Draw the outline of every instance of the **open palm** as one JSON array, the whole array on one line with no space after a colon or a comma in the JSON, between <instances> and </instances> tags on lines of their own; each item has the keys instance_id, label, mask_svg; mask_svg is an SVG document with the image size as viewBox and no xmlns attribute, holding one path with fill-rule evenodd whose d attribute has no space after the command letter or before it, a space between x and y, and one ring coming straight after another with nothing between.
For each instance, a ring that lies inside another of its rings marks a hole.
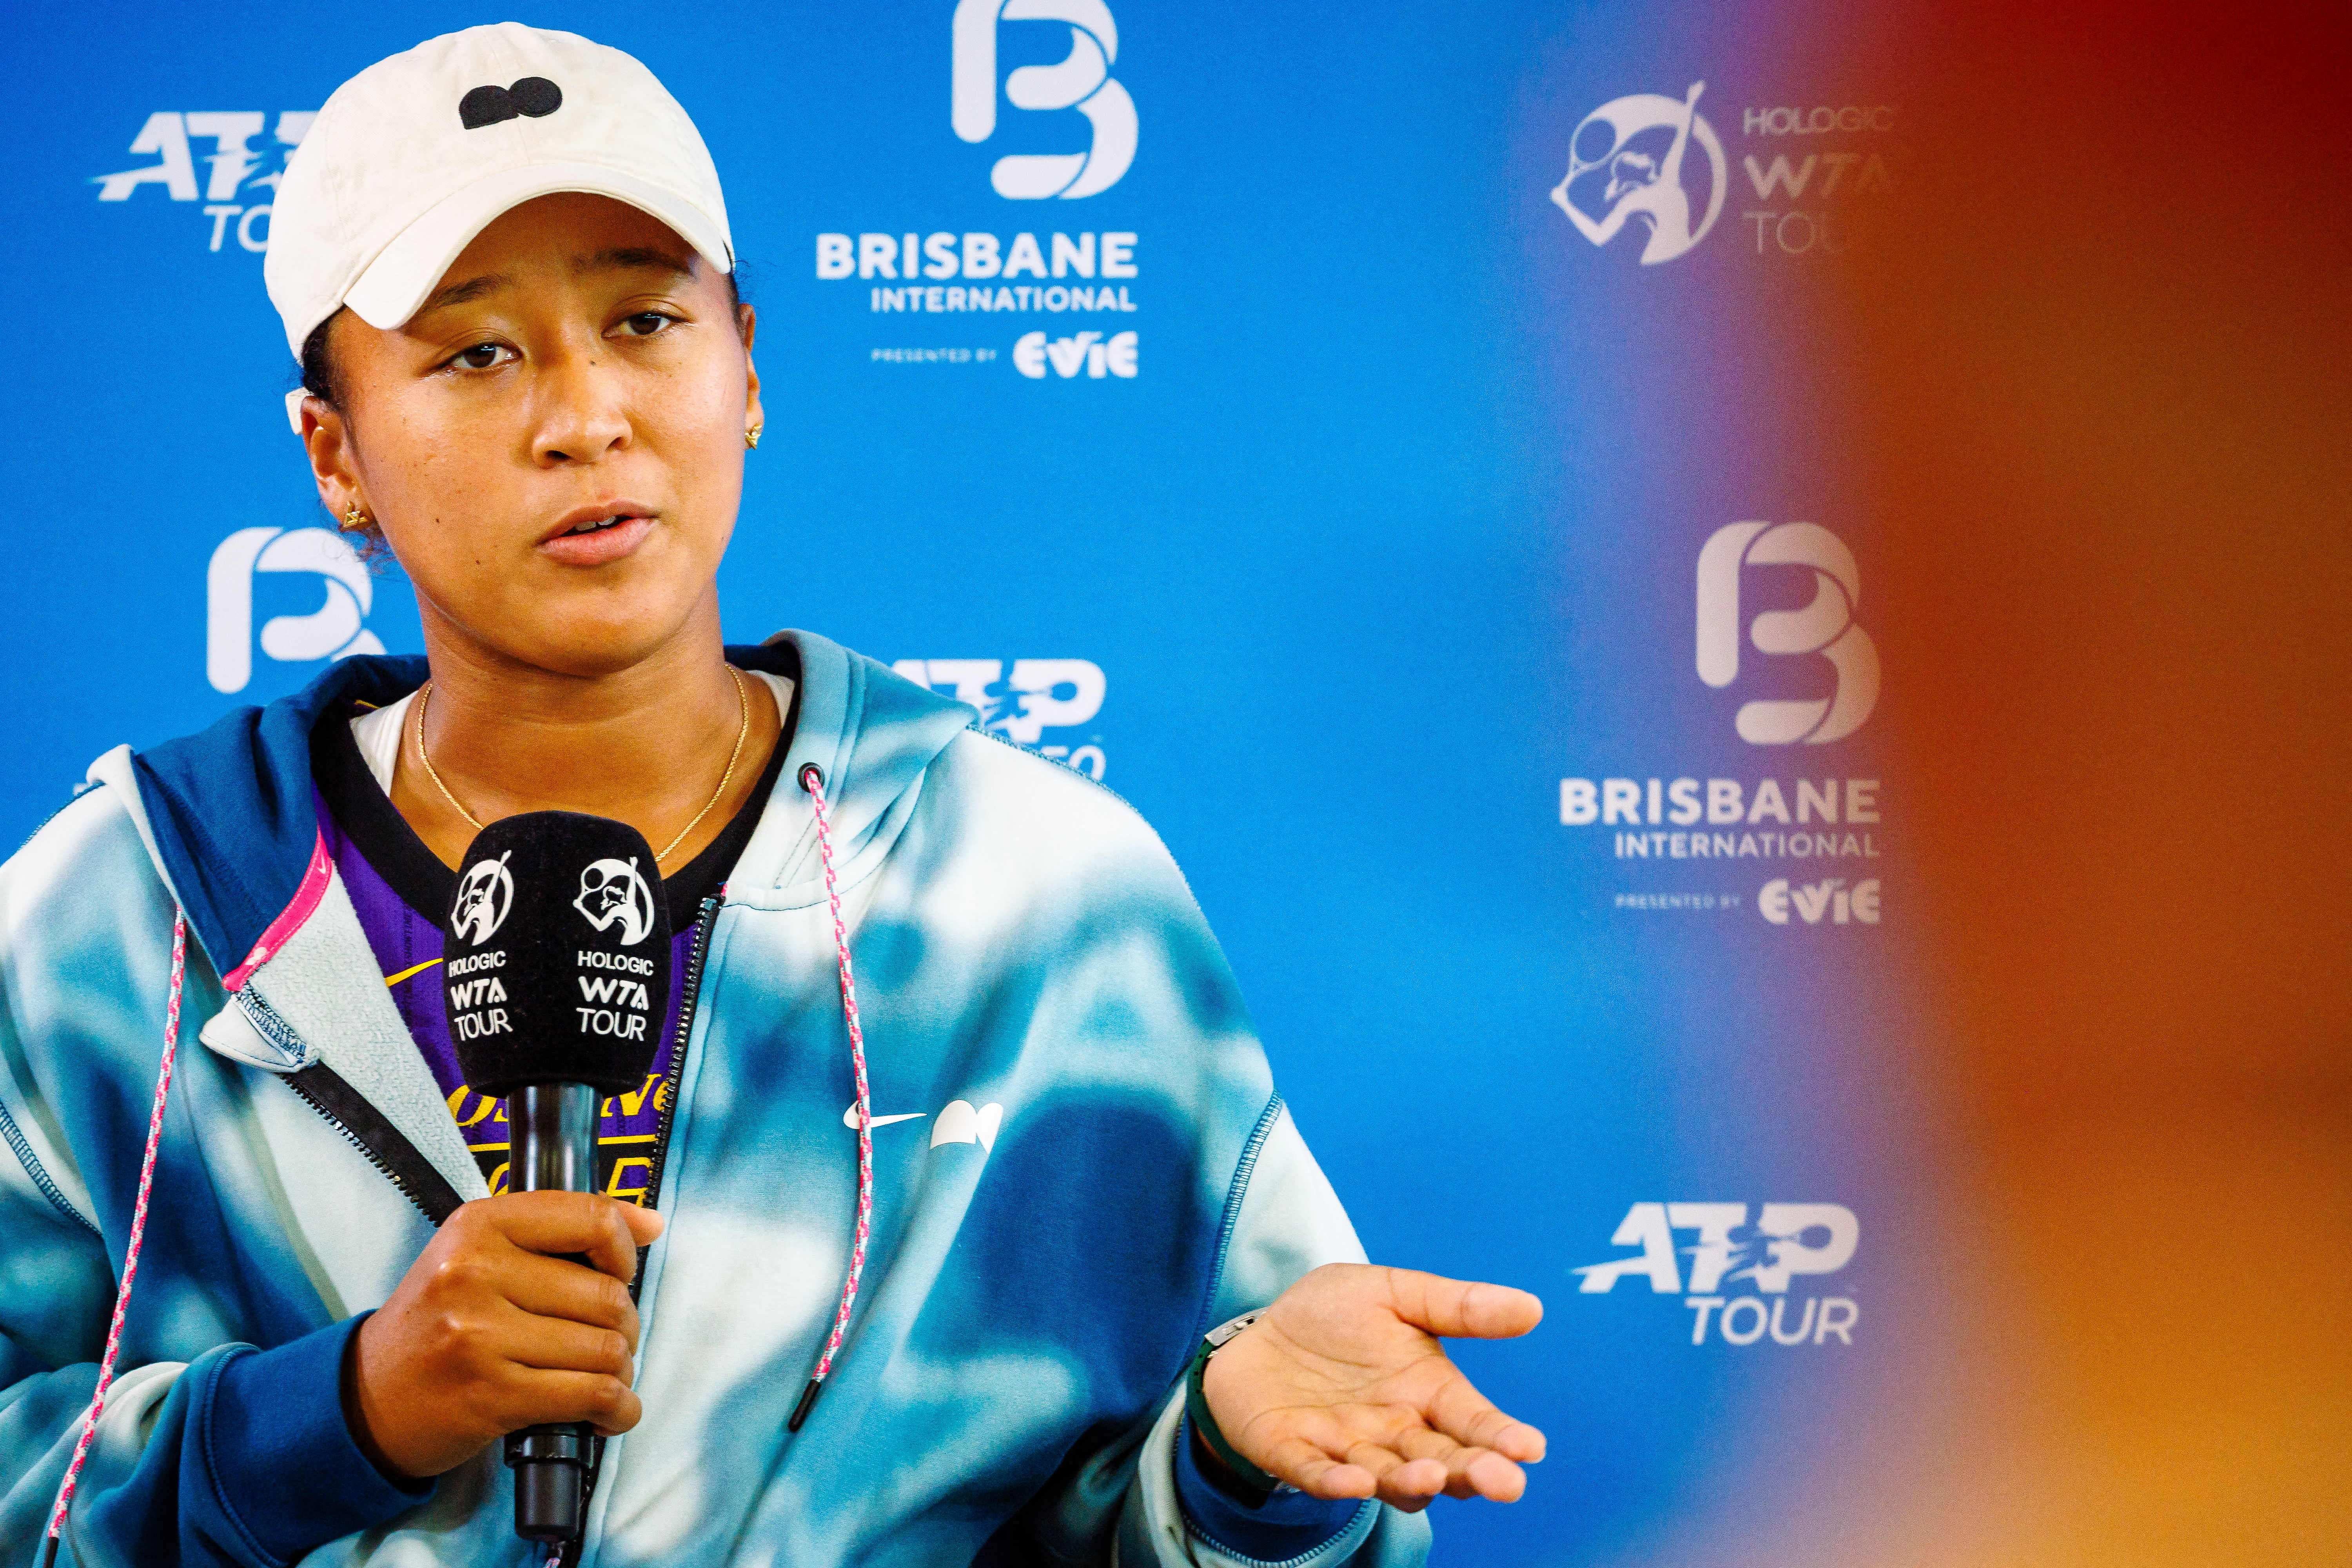
<instances>
[{"instance_id":1,"label":"open palm","mask_svg":"<svg viewBox=\"0 0 2352 1568\"><path fill-rule=\"evenodd\" d=\"M1286 1291L1254 1325L1226 1344L1208 1363L1202 1389L1220 1431L1244 1458L1284 1482L1324 1499L1377 1496L1399 1509L1418 1510L1438 1494L1516 1501L1527 1484L1523 1466L1544 1457L1544 1435L1488 1402L1443 1352L1439 1337L1509 1338L1528 1332L1542 1317L1541 1302L1526 1291L1382 1266L1335 1264L1315 1269Z\"/></svg>"}]
</instances>

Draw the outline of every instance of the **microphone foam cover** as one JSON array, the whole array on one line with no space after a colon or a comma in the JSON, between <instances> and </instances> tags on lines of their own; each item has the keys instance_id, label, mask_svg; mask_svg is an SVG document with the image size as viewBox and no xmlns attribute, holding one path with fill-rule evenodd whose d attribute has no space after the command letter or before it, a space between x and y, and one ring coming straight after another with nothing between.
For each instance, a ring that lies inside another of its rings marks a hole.
<instances>
[{"instance_id":1,"label":"microphone foam cover","mask_svg":"<svg viewBox=\"0 0 2352 1568\"><path fill-rule=\"evenodd\" d=\"M668 1009L672 935L658 869L646 838L625 823L576 813L541 812L506 817L480 830L466 853L445 930L444 994L451 1037L467 1085L484 1095L503 1096L526 1084L585 1083L605 1095L639 1089L649 1072Z\"/></svg>"}]
</instances>

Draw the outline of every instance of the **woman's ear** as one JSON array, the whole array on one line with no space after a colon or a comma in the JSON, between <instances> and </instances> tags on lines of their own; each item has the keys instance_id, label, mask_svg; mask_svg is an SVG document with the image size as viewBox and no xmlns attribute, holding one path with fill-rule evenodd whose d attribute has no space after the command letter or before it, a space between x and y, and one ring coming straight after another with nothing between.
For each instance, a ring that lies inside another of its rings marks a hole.
<instances>
[{"instance_id":1,"label":"woman's ear","mask_svg":"<svg viewBox=\"0 0 2352 1568\"><path fill-rule=\"evenodd\" d=\"M356 513L372 518L372 511L363 494L346 417L323 399L314 395L304 397L300 416L300 437L312 469L321 505L340 521Z\"/></svg>"},{"instance_id":2,"label":"woman's ear","mask_svg":"<svg viewBox=\"0 0 2352 1568\"><path fill-rule=\"evenodd\" d=\"M751 353L756 331L756 318L753 307L747 303L740 303L737 307L739 328L746 356L747 395L745 419L746 429L759 429L764 426L764 415L760 397L760 381Z\"/></svg>"}]
</instances>

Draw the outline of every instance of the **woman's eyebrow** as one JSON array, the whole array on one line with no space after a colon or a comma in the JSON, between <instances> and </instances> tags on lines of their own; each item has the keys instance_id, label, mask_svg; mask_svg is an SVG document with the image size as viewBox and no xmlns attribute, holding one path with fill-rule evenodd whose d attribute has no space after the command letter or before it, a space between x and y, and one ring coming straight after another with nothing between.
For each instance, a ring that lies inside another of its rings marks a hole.
<instances>
[{"instance_id":1,"label":"woman's eyebrow","mask_svg":"<svg viewBox=\"0 0 2352 1568\"><path fill-rule=\"evenodd\" d=\"M690 261L653 247L610 247L590 256L572 258L571 265L575 275L604 271L631 269L653 269L691 279L694 272ZM511 274L500 273L479 276L450 286L432 294L415 313L420 316L441 308L463 303L517 282Z\"/></svg>"},{"instance_id":2,"label":"woman's eyebrow","mask_svg":"<svg viewBox=\"0 0 2352 1568\"><path fill-rule=\"evenodd\" d=\"M645 247L606 248L590 257L575 257L571 265L575 275L602 271L627 269L656 269L688 278L693 275L693 268L688 260L661 249Z\"/></svg>"},{"instance_id":3,"label":"woman's eyebrow","mask_svg":"<svg viewBox=\"0 0 2352 1568\"><path fill-rule=\"evenodd\" d=\"M477 277L436 291L426 300L415 314L421 315L441 308L471 300L498 289L513 285L515 279L509 274L489 274Z\"/></svg>"}]
</instances>

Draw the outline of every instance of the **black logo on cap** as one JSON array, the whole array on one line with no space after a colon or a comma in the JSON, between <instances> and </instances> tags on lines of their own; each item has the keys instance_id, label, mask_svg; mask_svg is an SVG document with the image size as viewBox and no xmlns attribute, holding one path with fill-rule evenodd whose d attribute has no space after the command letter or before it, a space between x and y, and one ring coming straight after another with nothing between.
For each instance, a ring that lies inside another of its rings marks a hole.
<instances>
[{"instance_id":1,"label":"black logo on cap","mask_svg":"<svg viewBox=\"0 0 2352 1568\"><path fill-rule=\"evenodd\" d=\"M476 88L465 94L458 106L462 123L467 130L484 127L522 116L540 118L552 113L562 105L562 90L550 79L534 76L520 79L508 87L488 85Z\"/></svg>"}]
</instances>

